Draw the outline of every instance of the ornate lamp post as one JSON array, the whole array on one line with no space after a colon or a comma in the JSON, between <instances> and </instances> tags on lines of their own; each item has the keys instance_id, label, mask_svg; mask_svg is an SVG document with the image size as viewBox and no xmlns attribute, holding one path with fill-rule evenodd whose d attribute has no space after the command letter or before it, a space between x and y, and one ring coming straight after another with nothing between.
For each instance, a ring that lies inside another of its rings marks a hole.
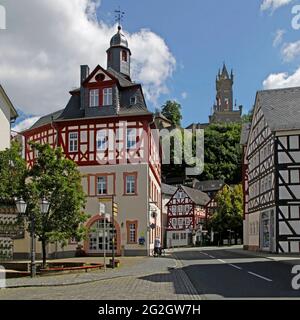
<instances>
[{"instance_id":1,"label":"ornate lamp post","mask_svg":"<svg viewBox=\"0 0 300 320\"><path fill-rule=\"evenodd\" d=\"M35 235L35 219L34 215L32 215L31 220L31 276L32 278L36 276L36 261L35 256L36 256ZM27 209L27 205L25 201L21 198L20 199L16 199L16 204L18 212L22 215L25 215ZM40 210L42 214L44 214L48 213L50 206L49 202L44 198L43 198L40 203Z\"/></svg>"}]
</instances>

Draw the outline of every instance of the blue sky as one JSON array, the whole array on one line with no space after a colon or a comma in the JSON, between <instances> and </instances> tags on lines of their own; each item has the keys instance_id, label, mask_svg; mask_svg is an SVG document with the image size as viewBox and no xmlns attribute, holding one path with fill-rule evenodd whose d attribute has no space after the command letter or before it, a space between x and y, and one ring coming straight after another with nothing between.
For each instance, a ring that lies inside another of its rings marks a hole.
<instances>
[{"instance_id":1,"label":"blue sky","mask_svg":"<svg viewBox=\"0 0 300 320\"><path fill-rule=\"evenodd\" d=\"M292 8L296 5L300 5L300 0L184 0L51 0L47 1L27 0L23 2L16 0L0 0L7 10L7 30L0 31L0 81L17 108L23 112L16 129L23 130L32 124L38 117L65 107L69 98L69 90L79 85L79 65L88 63L92 70L98 63L106 68L106 53L110 39L116 31L114 11L120 5L126 13L123 25L133 56L134 80L142 82L148 102L148 106L151 110L168 100L177 99L182 105L183 117L183 125L187 126L193 122L207 122L215 97L215 77L224 60L229 70L233 68L235 76L234 95L238 105L242 104L246 113L253 106L257 90L291 86L300 86L300 30L292 29Z\"/></svg>"},{"instance_id":2,"label":"blue sky","mask_svg":"<svg viewBox=\"0 0 300 320\"><path fill-rule=\"evenodd\" d=\"M273 42L277 29L285 29L284 42L290 42L297 41L300 37L300 31L293 30L291 26L292 15L291 9L298 1L292 2L273 12L271 10L261 11L260 7L263 1L257 0L246 1L236 0L212 0L208 1L198 0L156 0L146 1L128 0L124 1L112 0L103 0L98 13L100 19L110 23L114 22L112 12L121 3L126 14L123 25L126 30L133 32L141 28L149 28L164 39L177 61L177 66L172 78L168 80L169 94L161 96L159 100L161 104L167 99L177 98L182 104L184 120L183 124L187 125L193 121L206 122L215 97L215 77L224 60L228 67L234 69L235 79L234 94L238 104L242 104L247 112L253 106L256 91L262 89L263 82L269 74L283 72L293 73L298 66L299 59L290 63L283 62L280 46L273 46ZM181 97L182 91L187 93L186 100Z\"/></svg>"}]
</instances>

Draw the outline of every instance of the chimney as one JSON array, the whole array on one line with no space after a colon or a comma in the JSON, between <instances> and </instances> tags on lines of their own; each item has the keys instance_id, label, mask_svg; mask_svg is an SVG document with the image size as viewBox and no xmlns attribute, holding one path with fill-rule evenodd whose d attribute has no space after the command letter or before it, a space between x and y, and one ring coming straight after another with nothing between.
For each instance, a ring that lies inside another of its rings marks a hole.
<instances>
[{"instance_id":1,"label":"chimney","mask_svg":"<svg viewBox=\"0 0 300 320\"><path fill-rule=\"evenodd\" d=\"M88 65L81 65L81 71L80 82L81 80L80 84L82 85L82 84L87 78L89 76L90 70Z\"/></svg>"},{"instance_id":2,"label":"chimney","mask_svg":"<svg viewBox=\"0 0 300 320\"><path fill-rule=\"evenodd\" d=\"M80 109L83 110L85 109L86 94L87 96L86 90L82 85L83 83L88 77L90 73L89 66L87 65L81 65L80 70Z\"/></svg>"}]
</instances>

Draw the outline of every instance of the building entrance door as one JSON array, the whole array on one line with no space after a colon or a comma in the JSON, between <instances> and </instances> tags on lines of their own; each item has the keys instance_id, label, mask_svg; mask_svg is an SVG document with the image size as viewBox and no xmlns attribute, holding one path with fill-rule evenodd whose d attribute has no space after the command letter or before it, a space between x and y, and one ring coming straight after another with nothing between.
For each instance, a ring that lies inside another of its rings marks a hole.
<instances>
[{"instance_id":1,"label":"building entrance door","mask_svg":"<svg viewBox=\"0 0 300 320\"><path fill-rule=\"evenodd\" d=\"M116 244L117 244L116 238L117 236L115 228L113 228L113 226L110 222L106 220L106 224L104 229L104 220L98 220L90 227L89 242L89 253L92 254L103 254L104 252L104 247L106 251L107 254L112 253L113 237L113 233L115 236L115 250L117 250Z\"/></svg>"}]
</instances>

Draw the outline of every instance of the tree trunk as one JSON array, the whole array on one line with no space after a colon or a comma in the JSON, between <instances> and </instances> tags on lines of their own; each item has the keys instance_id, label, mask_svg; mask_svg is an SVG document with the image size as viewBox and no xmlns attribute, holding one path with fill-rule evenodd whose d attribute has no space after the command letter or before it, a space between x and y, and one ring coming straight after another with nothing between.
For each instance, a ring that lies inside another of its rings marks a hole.
<instances>
[{"instance_id":1,"label":"tree trunk","mask_svg":"<svg viewBox=\"0 0 300 320\"><path fill-rule=\"evenodd\" d=\"M47 257L46 254L46 247L47 243L46 240L42 240L42 260L43 258L42 267L43 269L46 268Z\"/></svg>"}]
</instances>

